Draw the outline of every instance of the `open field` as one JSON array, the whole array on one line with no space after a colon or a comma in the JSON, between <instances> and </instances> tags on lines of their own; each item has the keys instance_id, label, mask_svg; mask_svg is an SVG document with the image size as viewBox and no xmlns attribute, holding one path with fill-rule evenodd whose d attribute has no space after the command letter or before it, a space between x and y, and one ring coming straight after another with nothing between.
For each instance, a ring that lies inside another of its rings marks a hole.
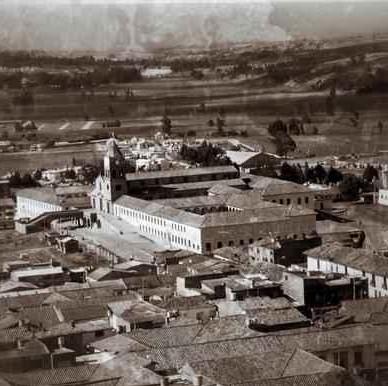
<instances>
[{"instance_id":1,"label":"open field","mask_svg":"<svg viewBox=\"0 0 388 386\"><path fill-rule=\"evenodd\" d=\"M31 142L87 140L114 130L117 135L124 137L153 135L160 130L162 116L166 110L173 123L173 132L182 134L194 129L198 136L205 137L216 129L208 127L208 120L215 120L220 107L225 111L226 130L247 130L249 137L247 141L262 144L265 150L274 152L275 148L267 132L268 125L277 118L288 119L300 116L307 108L312 122L309 127L317 127L319 134L294 137L298 145L297 157L307 152L317 155L357 152L371 152L388 148L388 94L365 94L339 93L336 99L336 113L334 117L327 116L325 101L329 91L313 91L306 86L287 86L267 87L258 79L193 81L178 77L144 81L125 85L97 88L93 96L84 95L79 91L61 91L39 88L35 90L35 105L26 107L14 106L10 102L10 93L5 91L0 92L0 135L6 131L12 140L14 136L14 120L33 119L39 128ZM16 169L31 170L40 167L57 167L69 164L74 156L84 162L95 162L99 157L92 145L46 150L42 153L0 154L0 174ZM103 121L120 119L122 126L117 129L103 129ZM126 100L125 91L130 86L135 96ZM381 136L376 129L378 121L383 121L384 127ZM355 111L359 112L359 121L356 126L352 120ZM111 99L108 94L114 88L118 97ZM113 108L113 115L107 110L110 104ZM85 121L85 113L90 120ZM198 108L203 103L205 108Z\"/></svg>"},{"instance_id":2,"label":"open field","mask_svg":"<svg viewBox=\"0 0 388 386\"><path fill-rule=\"evenodd\" d=\"M71 167L73 159L77 160L77 164L89 163L92 164L97 164L102 157L102 153L96 150L94 145L88 144L78 146L71 146L64 148L49 149L42 152L4 153L0 155L0 175L3 175L11 171L17 170L30 172L37 169L46 168L61 168L67 166Z\"/></svg>"}]
</instances>

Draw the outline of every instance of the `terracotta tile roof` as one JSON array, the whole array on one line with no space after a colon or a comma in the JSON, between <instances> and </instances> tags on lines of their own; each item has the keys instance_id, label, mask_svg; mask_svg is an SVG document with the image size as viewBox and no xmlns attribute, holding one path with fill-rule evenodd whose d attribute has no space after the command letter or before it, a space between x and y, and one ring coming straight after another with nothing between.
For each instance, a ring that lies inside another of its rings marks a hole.
<instances>
[{"instance_id":1,"label":"terracotta tile roof","mask_svg":"<svg viewBox=\"0 0 388 386\"><path fill-rule=\"evenodd\" d=\"M172 347L186 345L190 345L194 340L197 335L202 328L202 326L198 324L194 324L190 325L171 327L165 327L156 329L146 330L137 330L127 335L130 337L145 346L149 348L159 348Z\"/></svg>"},{"instance_id":2,"label":"terracotta tile roof","mask_svg":"<svg viewBox=\"0 0 388 386\"><path fill-rule=\"evenodd\" d=\"M199 357L205 360L213 360L235 356L254 355L267 352L276 351L287 351L298 348L312 352L321 352L333 349L340 349L344 347L371 345L377 341L377 334L388 334L383 330L376 330L376 327L364 326L348 326L331 330L313 329L309 329L305 331L294 330L286 333L279 333L267 335L225 340L217 342L208 341L203 343L186 346L146 351L140 355L146 355L158 364L158 369L176 369L181 367L187 362Z\"/></svg>"},{"instance_id":3,"label":"terracotta tile roof","mask_svg":"<svg viewBox=\"0 0 388 386\"><path fill-rule=\"evenodd\" d=\"M267 379L244 383L233 383L228 386L341 386L345 385L354 386L372 386L370 383L360 378L353 376L346 372L332 372L320 373L277 378Z\"/></svg>"},{"instance_id":4,"label":"terracotta tile roof","mask_svg":"<svg viewBox=\"0 0 388 386\"><path fill-rule=\"evenodd\" d=\"M205 298L202 296L178 297L175 296L170 298L165 301L155 303L161 308L172 311L173 310L187 310L201 308L215 308L215 306L207 302Z\"/></svg>"},{"instance_id":5,"label":"terracotta tile roof","mask_svg":"<svg viewBox=\"0 0 388 386\"><path fill-rule=\"evenodd\" d=\"M5 379L14 384L22 386L51 385L55 385L76 384L90 380L98 368L98 365L88 365L84 366L78 366L59 368L47 370L41 370L18 374L1 374Z\"/></svg>"},{"instance_id":6,"label":"terracotta tile roof","mask_svg":"<svg viewBox=\"0 0 388 386\"><path fill-rule=\"evenodd\" d=\"M315 194L310 189L302 185L287 181L274 178L260 176L255 178L255 181L251 185L253 189L260 191L263 196L267 196L287 194Z\"/></svg>"},{"instance_id":7,"label":"terracotta tile roof","mask_svg":"<svg viewBox=\"0 0 388 386\"><path fill-rule=\"evenodd\" d=\"M33 333L28 329L25 327L16 327L14 328L8 328L1 330L0 331L0 344L15 343L18 339L25 340L31 339L33 337Z\"/></svg>"},{"instance_id":8,"label":"terracotta tile roof","mask_svg":"<svg viewBox=\"0 0 388 386\"><path fill-rule=\"evenodd\" d=\"M228 173L237 174L236 168L232 166L218 166L214 167L193 168L183 169L175 169L163 171L126 174L126 181L132 181L152 179L157 178L167 178L176 176L178 177L183 175L185 176L189 176L204 175L218 173Z\"/></svg>"},{"instance_id":9,"label":"terracotta tile roof","mask_svg":"<svg viewBox=\"0 0 388 386\"><path fill-rule=\"evenodd\" d=\"M346 371L303 350L297 349L290 352L283 351L275 352L269 352L250 356L234 357L205 361L195 362L189 362L187 367L197 375L201 375L209 380L218 384L227 385L242 382L257 381L257 380L314 374L317 373L341 373ZM182 369L185 371L186 366Z\"/></svg>"},{"instance_id":10,"label":"terracotta tile roof","mask_svg":"<svg viewBox=\"0 0 388 386\"><path fill-rule=\"evenodd\" d=\"M26 308L19 312L18 313L19 320L23 320L35 326L40 326L43 328L49 328L58 324L64 321L63 315L59 309L54 306L41 306L35 307Z\"/></svg>"},{"instance_id":11,"label":"terracotta tile roof","mask_svg":"<svg viewBox=\"0 0 388 386\"><path fill-rule=\"evenodd\" d=\"M127 335L117 334L119 335L114 335L98 341L91 343L91 346L100 351L105 351L113 353L123 354L124 353L141 351L147 349L147 346L141 343L133 338L132 334ZM153 331L152 329L148 331Z\"/></svg>"},{"instance_id":12,"label":"terracotta tile roof","mask_svg":"<svg viewBox=\"0 0 388 386\"><path fill-rule=\"evenodd\" d=\"M1 359L8 359L25 357L29 358L37 356L44 356L49 354L50 352L45 344L38 340L34 339L24 343L21 349L16 348L11 350L1 351Z\"/></svg>"},{"instance_id":13,"label":"terracotta tile roof","mask_svg":"<svg viewBox=\"0 0 388 386\"><path fill-rule=\"evenodd\" d=\"M162 309L154 305L147 302L136 300L128 300L124 301L118 301L112 302L108 304L109 309L117 316L129 322L134 323L138 323L148 321L153 321L164 322L165 318L165 311Z\"/></svg>"},{"instance_id":14,"label":"terracotta tile roof","mask_svg":"<svg viewBox=\"0 0 388 386\"><path fill-rule=\"evenodd\" d=\"M61 308L62 315L65 322L76 321L74 322L85 321L90 320L103 319L107 317L107 308L106 304L84 304L76 304L72 307L67 307Z\"/></svg>"},{"instance_id":15,"label":"terracotta tile roof","mask_svg":"<svg viewBox=\"0 0 388 386\"><path fill-rule=\"evenodd\" d=\"M193 342L194 344L204 343L212 341L212 342L235 339L239 339L248 337L259 336L263 334L253 330L248 327L246 323L246 315L236 315L238 316L233 316L221 318L217 318L209 321L202 325L201 329L195 338Z\"/></svg>"}]
</instances>

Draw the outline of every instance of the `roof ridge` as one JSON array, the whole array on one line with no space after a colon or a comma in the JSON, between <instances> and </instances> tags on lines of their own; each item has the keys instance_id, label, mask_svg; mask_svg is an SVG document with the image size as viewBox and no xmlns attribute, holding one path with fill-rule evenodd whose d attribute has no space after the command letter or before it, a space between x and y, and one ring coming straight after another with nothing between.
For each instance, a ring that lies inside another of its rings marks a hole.
<instances>
[{"instance_id":1,"label":"roof ridge","mask_svg":"<svg viewBox=\"0 0 388 386\"><path fill-rule=\"evenodd\" d=\"M300 348L296 347L295 348L292 353L286 361L286 362L281 372L281 376L283 376L290 362L295 355L296 353L299 349Z\"/></svg>"}]
</instances>

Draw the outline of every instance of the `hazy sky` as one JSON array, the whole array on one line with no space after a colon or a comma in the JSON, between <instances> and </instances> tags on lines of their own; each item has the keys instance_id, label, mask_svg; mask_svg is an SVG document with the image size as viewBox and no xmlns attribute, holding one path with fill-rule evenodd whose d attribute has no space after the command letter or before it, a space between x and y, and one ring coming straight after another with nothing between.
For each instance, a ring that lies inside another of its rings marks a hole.
<instances>
[{"instance_id":1,"label":"hazy sky","mask_svg":"<svg viewBox=\"0 0 388 386\"><path fill-rule=\"evenodd\" d=\"M141 51L159 47L183 45L209 46L216 43L248 41L252 40L275 41L290 39L297 37L324 38L360 33L386 32L388 28L388 1L375 2L366 0L351 1L339 0L303 1L279 0L221 0L191 0L187 1L175 0L0 0L0 49L88 50L107 51L134 50Z\"/></svg>"}]
</instances>

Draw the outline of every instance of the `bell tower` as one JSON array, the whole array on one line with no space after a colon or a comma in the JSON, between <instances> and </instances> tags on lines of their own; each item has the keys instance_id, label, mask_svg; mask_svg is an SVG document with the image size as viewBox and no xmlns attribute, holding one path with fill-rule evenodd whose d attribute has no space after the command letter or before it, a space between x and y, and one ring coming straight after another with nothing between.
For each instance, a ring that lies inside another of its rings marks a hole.
<instances>
[{"instance_id":1,"label":"bell tower","mask_svg":"<svg viewBox=\"0 0 388 386\"><path fill-rule=\"evenodd\" d=\"M113 203L121 196L127 193L127 186L125 177L126 167L125 159L119 147L116 139L113 137L107 141L106 146L107 151L104 157L104 166L103 173L96 180L94 189L91 195L92 197L92 206L100 211L113 214Z\"/></svg>"}]
</instances>

